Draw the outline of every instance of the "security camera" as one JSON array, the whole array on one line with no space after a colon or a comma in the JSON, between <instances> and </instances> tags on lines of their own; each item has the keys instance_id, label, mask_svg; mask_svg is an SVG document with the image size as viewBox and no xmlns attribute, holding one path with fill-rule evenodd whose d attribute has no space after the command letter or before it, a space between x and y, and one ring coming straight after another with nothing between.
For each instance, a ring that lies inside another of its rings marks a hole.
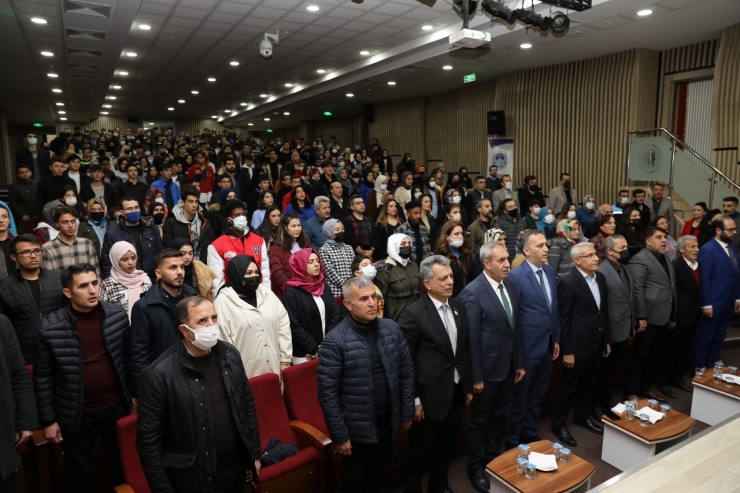
<instances>
[{"instance_id":1,"label":"security camera","mask_svg":"<svg viewBox=\"0 0 740 493\"><path fill-rule=\"evenodd\" d=\"M264 39L260 42L259 51L261 56L266 59L271 57L273 53L273 46L271 40L274 41L275 45L279 45L279 30L274 34L264 33Z\"/></svg>"}]
</instances>

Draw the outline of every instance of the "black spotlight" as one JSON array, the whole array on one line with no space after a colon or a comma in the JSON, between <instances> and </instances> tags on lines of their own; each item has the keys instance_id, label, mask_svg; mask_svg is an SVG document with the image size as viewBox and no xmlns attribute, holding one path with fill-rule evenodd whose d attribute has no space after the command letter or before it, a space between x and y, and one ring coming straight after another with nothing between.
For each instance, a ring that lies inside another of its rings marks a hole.
<instances>
[{"instance_id":1,"label":"black spotlight","mask_svg":"<svg viewBox=\"0 0 740 493\"><path fill-rule=\"evenodd\" d=\"M472 15L476 12L478 3L477 0L469 0L468 5L468 15ZM463 12L463 0L453 0L453 6L457 8L461 12Z\"/></svg>"},{"instance_id":2,"label":"black spotlight","mask_svg":"<svg viewBox=\"0 0 740 493\"><path fill-rule=\"evenodd\" d=\"M549 17L545 17L538 14L531 10L523 9L516 9L516 13L519 20L523 21L523 22L539 29L540 31L545 32L549 30L552 24L552 19Z\"/></svg>"},{"instance_id":3,"label":"black spotlight","mask_svg":"<svg viewBox=\"0 0 740 493\"><path fill-rule=\"evenodd\" d=\"M482 9L484 10L494 17L501 19L510 24L514 24L517 19L517 13L513 10L505 6L505 5L494 0L483 0L482 5Z\"/></svg>"},{"instance_id":4,"label":"black spotlight","mask_svg":"<svg viewBox=\"0 0 740 493\"><path fill-rule=\"evenodd\" d=\"M569 29L570 21L567 15L560 11L558 11L551 15L552 23L550 30L555 34L560 34L564 33Z\"/></svg>"}]
</instances>

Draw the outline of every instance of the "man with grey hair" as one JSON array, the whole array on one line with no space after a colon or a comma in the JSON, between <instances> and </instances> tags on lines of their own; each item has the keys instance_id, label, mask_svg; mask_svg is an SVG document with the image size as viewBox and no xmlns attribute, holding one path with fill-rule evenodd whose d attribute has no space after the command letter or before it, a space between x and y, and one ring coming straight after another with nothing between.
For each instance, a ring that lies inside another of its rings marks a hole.
<instances>
[{"instance_id":1,"label":"man with grey hair","mask_svg":"<svg viewBox=\"0 0 740 493\"><path fill-rule=\"evenodd\" d=\"M326 241L326 237L322 229L324 224L331 216L330 198L320 195L315 198L313 202L315 211L315 215L308 219L303 225L304 230L309 239L312 246L315 250L319 251Z\"/></svg>"},{"instance_id":2,"label":"man with grey hair","mask_svg":"<svg viewBox=\"0 0 740 493\"><path fill-rule=\"evenodd\" d=\"M459 297L466 309L471 351L473 394L467 425L467 439L468 449L467 472L469 479L476 490L482 493L488 492L490 487L484 471L486 464L499 455L504 426L505 412L512 386L522 380L525 375L523 351L523 342L519 295L513 282L507 278L510 267L507 248L502 242L483 243L479 256L483 266L484 272L464 288Z\"/></svg>"},{"instance_id":3,"label":"man with grey hair","mask_svg":"<svg viewBox=\"0 0 740 493\"><path fill-rule=\"evenodd\" d=\"M449 258L438 255L424 258L420 266L421 280L428 294L410 305L402 312L399 323L407 341L414 364L416 383L414 422L410 430L406 452L404 493L421 493L421 479L429 462L428 491L433 492L450 491L447 478L450 458L456 440L461 411L473 398L470 346L467 327L467 313L463 304L452 298L454 280Z\"/></svg>"},{"instance_id":4,"label":"man with grey hair","mask_svg":"<svg viewBox=\"0 0 740 493\"><path fill-rule=\"evenodd\" d=\"M317 377L318 381L318 396L329 432L337 452L343 456L340 489L341 493L384 492L393 467L394 439L399 428L409 430L414 414L414 366L404 334L393 320L377 318L378 301L372 281L364 277L350 277L343 285L343 303L350 315L326 335L319 349Z\"/></svg>"}]
</instances>

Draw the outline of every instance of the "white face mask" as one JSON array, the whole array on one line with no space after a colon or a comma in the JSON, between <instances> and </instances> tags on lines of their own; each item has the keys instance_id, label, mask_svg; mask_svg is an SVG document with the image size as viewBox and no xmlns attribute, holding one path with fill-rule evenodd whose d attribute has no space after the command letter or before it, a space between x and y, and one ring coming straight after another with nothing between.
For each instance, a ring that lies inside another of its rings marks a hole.
<instances>
[{"instance_id":1,"label":"white face mask","mask_svg":"<svg viewBox=\"0 0 740 493\"><path fill-rule=\"evenodd\" d=\"M233 220L233 224L235 228L241 231L246 232L248 228L248 221L246 217L244 216L239 216L234 219Z\"/></svg>"},{"instance_id":2,"label":"white face mask","mask_svg":"<svg viewBox=\"0 0 740 493\"><path fill-rule=\"evenodd\" d=\"M627 205L629 201L629 198L627 197L623 197L620 199L620 203L623 205Z\"/></svg>"},{"instance_id":3,"label":"white face mask","mask_svg":"<svg viewBox=\"0 0 740 493\"><path fill-rule=\"evenodd\" d=\"M422 194L421 192L416 192L414 195L414 196L417 200Z\"/></svg>"},{"instance_id":4,"label":"white face mask","mask_svg":"<svg viewBox=\"0 0 740 493\"><path fill-rule=\"evenodd\" d=\"M385 191L387 188L387 184L382 184L379 186L380 190Z\"/></svg>"},{"instance_id":5,"label":"white face mask","mask_svg":"<svg viewBox=\"0 0 740 493\"><path fill-rule=\"evenodd\" d=\"M545 215L544 222L548 224L552 224L554 222L555 218L556 217L552 214Z\"/></svg>"},{"instance_id":6,"label":"white face mask","mask_svg":"<svg viewBox=\"0 0 740 493\"><path fill-rule=\"evenodd\" d=\"M463 239L448 239L448 243L452 246L458 248L459 248L463 245L464 241Z\"/></svg>"},{"instance_id":7,"label":"white face mask","mask_svg":"<svg viewBox=\"0 0 740 493\"><path fill-rule=\"evenodd\" d=\"M162 203L164 203L164 199L160 197L156 198L155 197L155 202L158 203L164 204Z\"/></svg>"},{"instance_id":8,"label":"white face mask","mask_svg":"<svg viewBox=\"0 0 740 493\"><path fill-rule=\"evenodd\" d=\"M589 210L593 210L594 208L594 203L592 202L588 202L585 204L585 208Z\"/></svg>"},{"instance_id":9,"label":"white face mask","mask_svg":"<svg viewBox=\"0 0 740 493\"><path fill-rule=\"evenodd\" d=\"M461 197L458 195L452 197L452 203L455 204L459 204L461 201Z\"/></svg>"},{"instance_id":10,"label":"white face mask","mask_svg":"<svg viewBox=\"0 0 740 493\"><path fill-rule=\"evenodd\" d=\"M460 222L461 220L461 214L459 213L455 213L453 214L452 215L452 220L457 221L455 222Z\"/></svg>"},{"instance_id":11,"label":"white face mask","mask_svg":"<svg viewBox=\"0 0 740 493\"><path fill-rule=\"evenodd\" d=\"M363 276L371 280L372 280L376 277L377 272L376 268L372 265L367 265L361 269Z\"/></svg>"},{"instance_id":12,"label":"white face mask","mask_svg":"<svg viewBox=\"0 0 740 493\"><path fill-rule=\"evenodd\" d=\"M436 188L436 182L432 181L429 182L429 187L432 188Z\"/></svg>"},{"instance_id":13,"label":"white face mask","mask_svg":"<svg viewBox=\"0 0 740 493\"><path fill-rule=\"evenodd\" d=\"M149 151L145 151L144 153L146 156L150 156L151 154L151 152Z\"/></svg>"},{"instance_id":14,"label":"white face mask","mask_svg":"<svg viewBox=\"0 0 740 493\"><path fill-rule=\"evenodd\" d=\"M184 326L195 335L195 340L190 342L197 348L203 350L208 350L215 346L218 340L219 332L219 324L205 327L195 330L186 325Z\"/></svg>"},{"instance_id":15,"label":"white face mask","mask_svg":"<svg viewBox=\"0 0 740 493\"><path fill-rule=\"evenodd\" d=\"M508 181L509 182L504 183L504 188L507 190L511 190L512 188L512 182Z\"/></svg>"},{"instance_id":16,"label":"white face mask","mask_svg":"<svg viewBox=\"0 0 740 493\"><path fill-rule=\"evenodd\" d=\"M67 206L74 207L77 203L77 198L75 197L65 198L65 203Z\"/></svg>"},{"instance_id":17,"label":"white face mask","mask_svg":"<svg viewBox=\"0 0 740 493\"><path fill-rule=\"evenodd\" d=\"M538 215L540 211L540 207L534 207L533 209L533 213L536 215Z\"/></svg>"},{"instance_id":18,"label":"white face mask","mask_svg":"<svg viewBox=\"0 0 740 493\"><path fill-rule=\"evenodd\" d=\"M568 211L567 214L567 218L570 219L574 219L576 216L576 212L574 211Z\"/></svg>"},{"instance_id":19,"label":"white face mask","mask_svg":"<svg viewBox=\"0 0 740 493\"><path fill-rule=\"evenodd\" d=\"M28 138L28 144L31 145L36 145L37 143L37 138L33 137L32 138Z\"/></svg>"}]
</instances>

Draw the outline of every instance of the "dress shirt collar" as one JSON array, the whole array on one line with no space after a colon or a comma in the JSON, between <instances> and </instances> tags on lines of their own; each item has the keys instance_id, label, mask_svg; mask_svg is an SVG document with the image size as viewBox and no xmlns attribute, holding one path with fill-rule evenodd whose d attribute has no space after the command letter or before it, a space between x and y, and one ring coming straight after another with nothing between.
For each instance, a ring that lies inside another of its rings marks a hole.
<instances>
[{"instance_id":1,"label":"dress shirt collar","mask_svg":"<svg viewBox=\"0 0 740 493\"><path fill-rule=\"evenodd\" d=\"M444 303L439 302L439 301L430 295L428 295L430 299L434 305L436 310L439 311L442 306L447 306L451 308L448 301Z\"/></svg>"},{"instance_id":2,"label":"dress shirt collar","mask_svg":"<svg viewBox=\"0 0 740 493\"><path fill-rule=\"evenodd\" d=\"M729 246L728 243L726 243L722 241L715 238L715 242L716 240L718 244L719 243L724 250L727 250L728 246Z\"/></svg>"},{"instance_id":3,"label":"dress shirt collar","mask_svg":"<svg viewBox=\"0 0 740 493\"><path fill-rule=\"evenodd\" d=\"M698 267L698 262L696 261L690 262L692 261L690 261L684 257L682 257L691 269L695 271Z\"/></svg>"},{"instance_id":4,"label":"dress shirt collar","mask_svg":"<svg viewBox=\"0 0 740 493\"><path fill-rule=\"evenodd\" d=\"M527 259L525 262L535 274L539 271L543 271L543 275L544 275L544 271L543 267L537 267L533 264Z\"/></svg>"},{"instance_id":5,"label":"dress shirt collar","mask_svg":"<svg viewBox=\"0 0 740 493\"><path fill-rule=\"evenodd\" d=\"M486 278L491 285L494 290L494 292L497 292L501 283L498 282L492 278L484 271L484 274Z\"/></svg>"},{"instance_id":6,"label":"dress shirt collar","mask_svg":"<svg viewBox=\"0 0 740 493\"><path fill-rule=\"evenodd\" d=\"M581 274L587 282L591 282L595 281L596 277L596 275L594 274L590 276L584 272L584 271L577 267L577 269Z\"/></svg>"}]
</instances>

